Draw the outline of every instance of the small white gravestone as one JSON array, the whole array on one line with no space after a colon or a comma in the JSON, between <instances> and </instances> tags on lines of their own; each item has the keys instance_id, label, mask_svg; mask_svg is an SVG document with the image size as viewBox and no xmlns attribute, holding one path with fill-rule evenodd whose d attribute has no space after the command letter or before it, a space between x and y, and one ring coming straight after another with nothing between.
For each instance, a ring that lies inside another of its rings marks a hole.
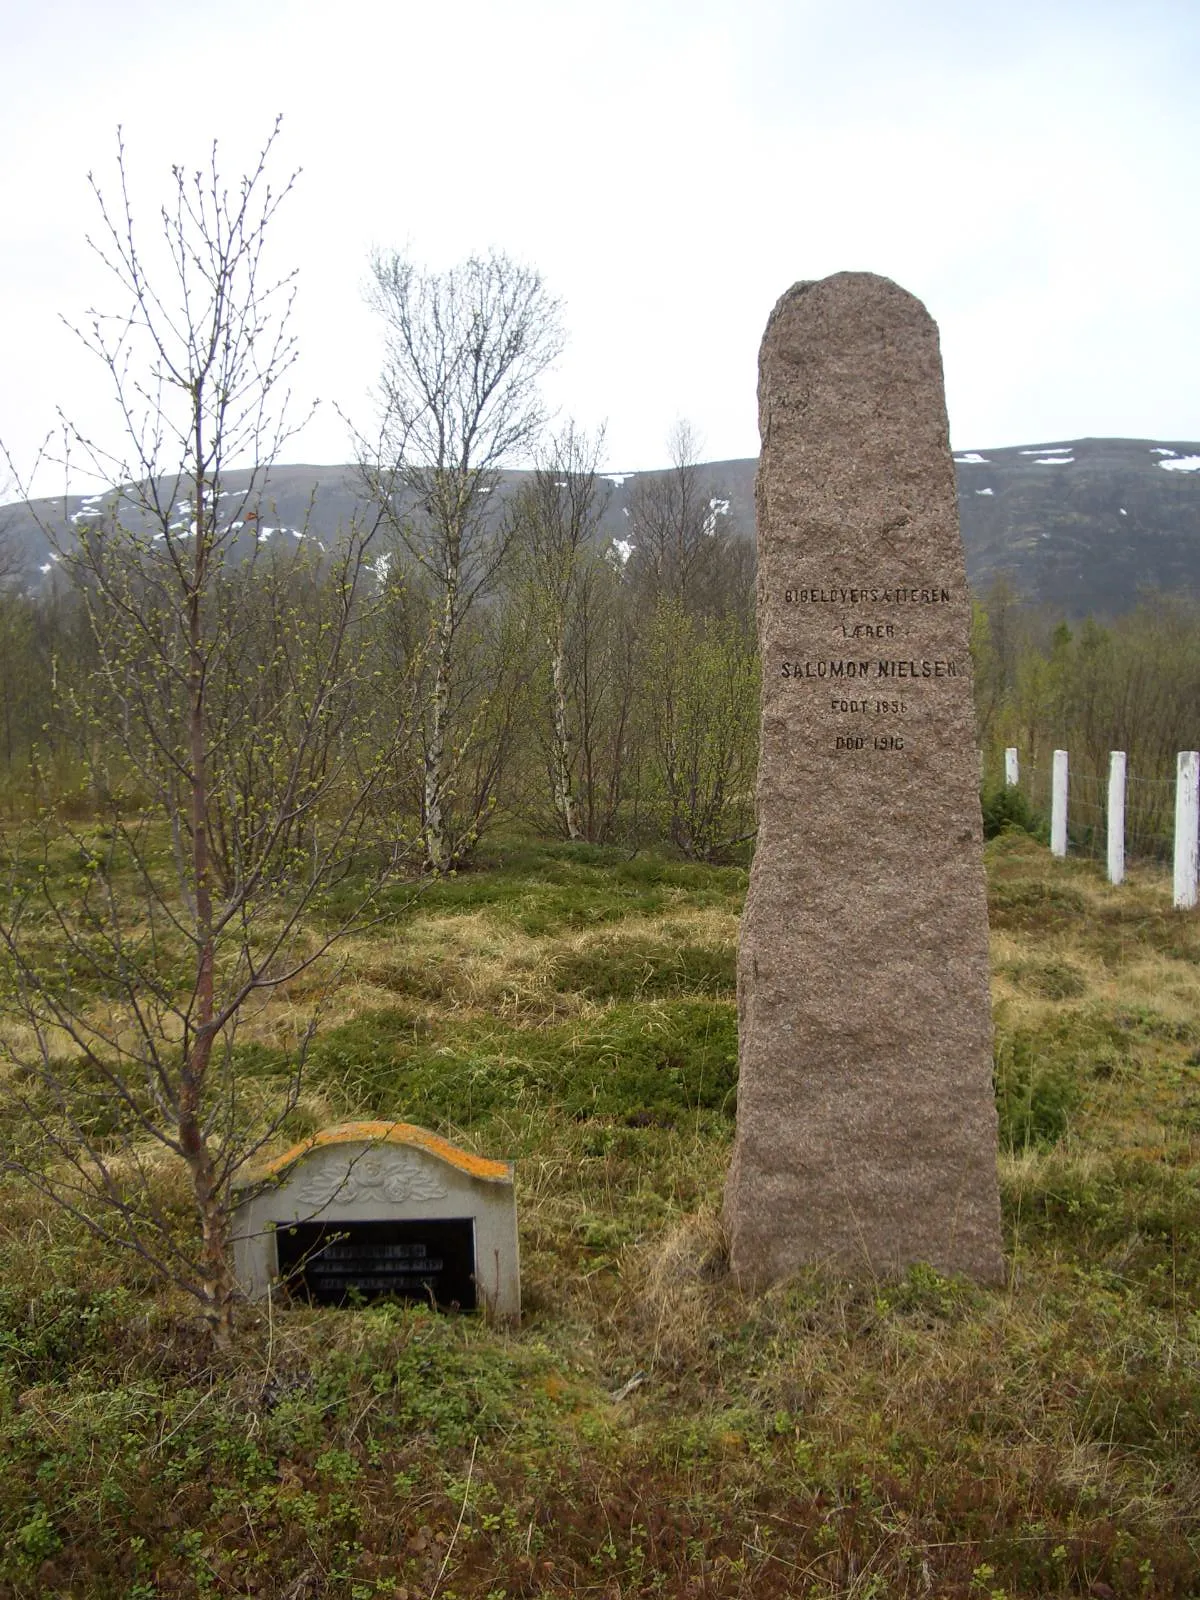
<instances>
[{"instance_id":1,"label":"small white gravestone","mask_svg":"<svg viewBox=\"0 0 1200 1600\"><path fill-rule=\"evenodd\" d=\"M493 1318L517 1320L520 1310L519 1261L512 1165L478 1157L423 1129L407 1123L362 1122L330 1128L297 1145L247 1180L233 1219L236 1274L248 1298L260 1299L281 1277L323 1304L393 1294L466 1310L478 1308Z\"/></svg>"}]
</instances>

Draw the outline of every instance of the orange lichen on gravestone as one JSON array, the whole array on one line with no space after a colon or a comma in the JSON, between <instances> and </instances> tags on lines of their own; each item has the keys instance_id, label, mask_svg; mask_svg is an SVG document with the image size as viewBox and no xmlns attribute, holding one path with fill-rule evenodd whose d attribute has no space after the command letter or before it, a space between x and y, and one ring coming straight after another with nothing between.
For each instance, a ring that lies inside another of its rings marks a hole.
<instances>
[{"instance_id":1,"label":"orange lichen on gravestone","mask_svg":"<svg viewBox=\"0 0 1200 1600\"><path fill-rule=\"evenodd\" d=\"M511 1182L512 1172L508 1163L477 1156L461 1149L419 1126L402 1122L367 1121L342 1124L318 1132L271 1161L255 1175L257 1181L279 1177L298 1160L323 1147L345 1143L396 1144L422 1149L472 1177L491 1182Z\"/></svg>"}]
</instances>

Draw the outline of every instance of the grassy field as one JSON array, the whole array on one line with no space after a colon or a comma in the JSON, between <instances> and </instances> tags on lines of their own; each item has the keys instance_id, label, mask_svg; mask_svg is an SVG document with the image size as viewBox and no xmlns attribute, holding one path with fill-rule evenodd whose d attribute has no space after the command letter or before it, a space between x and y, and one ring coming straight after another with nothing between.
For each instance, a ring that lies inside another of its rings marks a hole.
<instances>
[{"instance_id":1,"label":"grassy field","mask_svg":"<svg viewBox=\"0 0 1200 1600\"><path fill-rule=\"evenodd\" d=\"M1058 863L1024 834L988 846L1007 1285L989 1292L918 1269L893 1284L804 1276L757 1300L738 1294L725 1271L718 1213L733 1128L736 1057L733 954L746 873L578 848L517 847L404 905L260 1015L243 1064L269 1090L290 1040L318 1002L325 1010L291 1133L358 1116L399 1116L516 1163L526 1317L517 1333L390 1303L353 1312L277 1306L269 1322L247 1322L232 1356L216 1361L192 1313L11 1181L0 1195L0 1596L261 1596L282 1600L555 1596L1194 1596L1200 1585L1200 917L1174 913L1161 875L1111 890L1088 864ZM23 1137L13 1115L0 1109L5 1142Z\"/></svg>"}]
</instances>

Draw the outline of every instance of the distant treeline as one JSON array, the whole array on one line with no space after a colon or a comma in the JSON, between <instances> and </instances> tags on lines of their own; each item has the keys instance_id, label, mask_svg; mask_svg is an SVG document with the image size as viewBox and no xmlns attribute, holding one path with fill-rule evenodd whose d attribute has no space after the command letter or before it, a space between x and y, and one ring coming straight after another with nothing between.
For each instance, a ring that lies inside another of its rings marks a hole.
<instances>
[{"instance_id":1,"label":"distant treeline","mask_svg":"<svg viewBox=\"0 0 1200 1600\"><path fill-rule=\"evenodd\" d=\"M602 507L603 479L559 459L538 472L504 524L480 542L471 603L453 614L453 654L445 668L446 586L438 551L416 546L409 530L383 525L372 538L354 594L354 650L345 653L336 738L356 743L346 782L383 768L372 789L375 832L423 853L435 820L441 867L464 865L487 832L503 821L597 843L666 843L693 859L726 859L752 836L759 690L753 611L752 549L713 512L694 465L682 459L667 480L648 483L630 518L631 555L599 550L592 534ZM129 685L155 682L150 662L138 662L138 630L122 624L119 656L111 643L113 596L88 583L88 563L63 562L35 589L12 577L0 590L0 806L12 818L52 803L81 818L142 805L138 748L143 713L129 698ZM221 679L206 686L221 738L221 761L237 764L236 741L247 737L242 811L253 811L255 786L271 786L260 745L268 720L287 736L280 708L291 694L304 702L305 649L318 656L344 598L345 571L319 552L316 539L266 542L204 598L214 617L237 614L237 637L221 657ZM127 610L155 610L157 581L143 544L128 573ZM429 775L436 760L440 777L431 819Z\"/></svg>"},{"instance_id":2,"label":"distant treeline","mask_svg":"<svg viewBox=\"0 0 1200 1600\"><path fill-rule=\"evenodd\" d=\"M979 740L984 753L985 785L995 788L1003 782L1005 748L1018 749L1023 789L1036 808L1048 809L1050 763L1055 748L1067 749L1070 758L1072 826L1083 842L1096 843L1103 830L1103 796L1111 751L1126 751L1130 780L1127 827L1133 853L1156 854L1169 847L1177 752L1200 747L1200 604L1189 598L1147 594L1129 613L1108 622L1091 619L1070 626L1026 601L1003 578L975 598L972 645Z\"/></svg>"},{"instance_id":3,"label":"distant treeline","mask_svg":"<svg viewBox=\"0 0 1200 1600\"><path fill-rule=\"evenodd\" d=\"M691 505L687 463L638 508L628 563L597 553L582 538L567 559L540 546L531 525L549 520L534 483L482 603L463 620L447 719L452 777L444 796L447 854L460 865L496 823L518 819L542 832L602 843L667 843L692 859L725 859L752 835L759 678L748 545L707 516L707 500ZM1075 793L1101 783L1113 749L1129 754L1133 837L1167 831L1170 795L1136 787L1136 779L1170 779L1177 751L1200 742L1200 609L1191 602L1155 597L1116 621L1069 626L1044 615L1001 580L975 600L972 638L978 728L987 785L1002 782L1004 748L1019 748L1024 782L1036 806L1056 746L1070 750ZM50 802L83 816L138 802L137 776L98 668L91 599L57 575L35 591L12 580L0 589L0 801L11 818ZM399 836L420 838L428 741L426 708L435 692L429 643L440 597L402 546L383 537L375 551L375 577L357 598L364 654L355 657L353 691L362 701L353 736L399 752L375 794L379 825ZM337 580L314 557L300 550L262 553L237 581L259 591L265 625L248 632L235 665L243 686L270 676L277 635L264 616L283 605L318 613L335 598L320 591ZM539 482L553 509L565 479ZM395 741L395 719L407 721L405 737Z\"/></svg>"}]
</instances>

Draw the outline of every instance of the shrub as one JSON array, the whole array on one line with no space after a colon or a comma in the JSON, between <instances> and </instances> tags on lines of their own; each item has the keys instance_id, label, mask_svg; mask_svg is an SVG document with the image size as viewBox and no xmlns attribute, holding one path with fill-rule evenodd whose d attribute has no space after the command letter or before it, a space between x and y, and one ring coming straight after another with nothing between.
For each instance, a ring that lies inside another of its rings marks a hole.
<instances>
[{"instance_id":1,"label":"shrub","mask_svg":"<svg viewBox=\"0 0 1200 1600\"><path fill-rule=\"evenodd\" d=\"M1073 1078L1063 1065L1035 1052L1033 1038L1025 1032L997 1038L994 1066L994 1081L999 1121L1000 1147L1013 1152L1052 1145L1066 1134L1070 1113L1078 1102L1079 1092Z\"/></svg>"},{"instance_id":2,"label":"shrub","mask_svg":"<svg viewBox=\"0 0 1200 1600\"><path fill-rule=\"evenodd\" d=\"M992 839L1005 832L1018 831L1040 838L1046 833L1044 819L1032 809L1023 791L1015 786L1000 785L985 788L981 793L984 839Z\"/></svg>"}]
</instances>

